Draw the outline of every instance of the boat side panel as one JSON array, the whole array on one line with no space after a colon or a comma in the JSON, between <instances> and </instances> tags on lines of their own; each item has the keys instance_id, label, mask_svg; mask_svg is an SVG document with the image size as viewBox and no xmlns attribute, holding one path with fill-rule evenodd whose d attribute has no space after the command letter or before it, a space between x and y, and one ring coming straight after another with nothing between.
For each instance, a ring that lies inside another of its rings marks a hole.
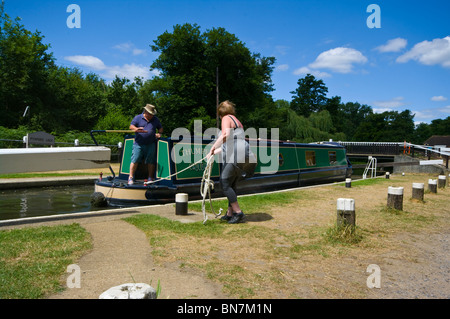
<instances>
[{"instance_id":1,"label":"boat side panel","mask_svg":"<svg viewBox=\"0 0 450 319\"><path fill-rule=\"evenodd\" d=\"M125 138L123 145L123 150L120 168L119 175L126 175L124 179L127 179L130 172L130 168L131 158L134 140L134 138Z\"/></svg>"},{"instance_id":2,"label":"boat side panel","mask_svg":"<svg viewBox=\"0 0 450 319\"><path fill-rule=\"evenodd\" d=\"M206 162L205 160L195 165L184 171L183 170L202 159L205 156L203 156L210 148L209 144L201 143L193 143L180 142L174 143L173 150L173 158L175 166L175 171L179 172L175 177L177 181L189 180L202 178L204 171L206 167ZM211 178L218 178L220 175L220 166L216 160L213 165L211 173ZM220 155L216 155L217 158Z\"/></svg>"},{"instance_id":3,"label":"boat side panel","mask_svg":"<svg viewBox=\"0 0 450 319\"><path fill-rule=\"evenodd\" d=\"M170 155L169 148L169 141L159 140L157 146L157 161L156 178L165 178L171 175Z\"/></svg>"}]
</instances>

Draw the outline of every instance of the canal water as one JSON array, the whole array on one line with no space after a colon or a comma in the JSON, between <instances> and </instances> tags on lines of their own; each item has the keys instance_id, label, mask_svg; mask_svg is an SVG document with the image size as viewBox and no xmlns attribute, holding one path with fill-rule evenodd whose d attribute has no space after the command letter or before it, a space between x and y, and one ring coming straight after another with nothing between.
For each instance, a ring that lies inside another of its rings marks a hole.
<instances>
[{"instance_id":1,"label":"canal water","mask_svg":"<svg viewBox=\"0 0 450 319\"><path fill-rule=\"evenodd\" d=\"M94 189L94 185L78 185L76 186L65 186L21 189L13 190L4 190L0 191L0 220L5 220L31 217L73 213L93 211L104 209L111 209L111 207L101 208L92 206L90 202Z\"/></svg>"}]
</instances>

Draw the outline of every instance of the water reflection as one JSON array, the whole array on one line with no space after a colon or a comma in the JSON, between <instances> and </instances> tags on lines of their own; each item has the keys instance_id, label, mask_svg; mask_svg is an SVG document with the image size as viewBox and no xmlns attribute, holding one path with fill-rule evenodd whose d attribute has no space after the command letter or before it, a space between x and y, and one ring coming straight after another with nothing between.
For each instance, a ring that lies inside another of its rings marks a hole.
<instances>
[{"instance_id":1,"label":"water reflection","mask_svg":"<svg viewBox=\"0 0 450 319\"><path fill-rule=\"evenodd\" d=\"M50 215L92 211L102 209L97 207L91 207L90 199L95 187L88 185L82 186L70 186L54 187L36 188L12 190L4 190L0 192L0 220Z\"/></svg>"}]
</instances>

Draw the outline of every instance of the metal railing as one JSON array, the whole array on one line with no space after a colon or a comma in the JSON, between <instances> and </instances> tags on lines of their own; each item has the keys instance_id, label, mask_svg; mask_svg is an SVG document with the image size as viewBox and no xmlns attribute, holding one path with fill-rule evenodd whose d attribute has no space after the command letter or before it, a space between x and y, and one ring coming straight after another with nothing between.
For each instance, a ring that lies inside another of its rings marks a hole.
<instances>
[{"instance_id":1,"label":"metal railing","mask_svg":"<svg viewBox=\"0 0 450 319\"><path fill-rule=\"evenodd\" d=\"M120 162L121 155L123 150L121 146L122 143L118 143L117 145L105 144L98 144L98 146L103 146L111 149L111 163L116 163ZM7 139L0 139L0 148L26 148L25 144L23 140ZM88 146L97 146L96 144L79 143L75 141L73 143L67 142L55 142L55 146L67 147Z\"/></svg>"},{"instance_id":2,"label":"metal railing","mask_svg":"<svg viewBox=\"0 0 450 319\"><path fill-rule=\"evenodd\" d=\"M386 155L405 155L417 158L425 158L429 160L434 159L444 159L444 164L448 169L450 153L450 148L439 148L427 145L418 145L406 142L338 142L345 147L348 154L357 155L365 155L370 156L379 155L377 156Z\"/></svg>"}]
</instances>

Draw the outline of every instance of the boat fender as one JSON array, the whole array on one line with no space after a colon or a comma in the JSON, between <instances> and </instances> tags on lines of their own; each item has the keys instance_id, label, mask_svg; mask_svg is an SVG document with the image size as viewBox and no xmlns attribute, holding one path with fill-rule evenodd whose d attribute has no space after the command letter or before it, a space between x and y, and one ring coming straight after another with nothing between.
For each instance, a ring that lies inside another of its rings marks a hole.
<instances>
[{"instance_id":1,"label":"boat fender","mask_svg":"<svg viewBox=\"0 0 450 319\"><path fill-rule=\"evenodd\" d=\"M105 207L107 206L107 202L105 197L103 193L99 192L94 192L91 196L91 205L95 207Z\"/></svg>"}]
</instances>

